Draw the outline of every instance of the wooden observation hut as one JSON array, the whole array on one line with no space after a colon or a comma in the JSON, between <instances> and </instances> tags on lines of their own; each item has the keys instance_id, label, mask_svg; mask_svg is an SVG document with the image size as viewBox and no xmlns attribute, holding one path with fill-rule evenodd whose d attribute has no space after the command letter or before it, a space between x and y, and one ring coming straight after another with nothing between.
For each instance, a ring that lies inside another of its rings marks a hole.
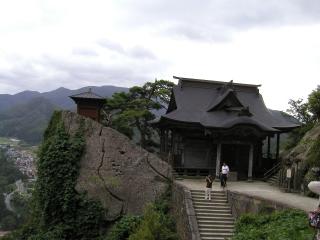
<instances>
[{"instance_id":1,"label":"wooden observation hut","mask_svg":"<svg viewBox=\"0 0 320 240\"><path fill-rule=\"evenodd\" d=\"M88 117L98 122L100 122L100 115L101 109L106 99L92 92L90 87L89 91L74 95L70 96L70 97L77 105L77 112L78 114L83 116Z\"/></svg>"}]
</instances>

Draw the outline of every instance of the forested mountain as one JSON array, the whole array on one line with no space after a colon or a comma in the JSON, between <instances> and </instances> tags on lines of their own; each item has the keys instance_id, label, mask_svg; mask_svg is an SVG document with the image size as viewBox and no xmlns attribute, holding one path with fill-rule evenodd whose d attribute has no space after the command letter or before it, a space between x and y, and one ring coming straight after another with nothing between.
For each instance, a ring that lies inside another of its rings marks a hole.
<instances>
[{"instance_id":1,"label":"forested mountain","mask_svg":"<svg viewBox=\"0 0 320 240\"><path fill-rule=\"evenodd\" d=\"M15 137L19 139L22 139L27 142L33 144L40 142L43 132L47 125L53 111L58 108L50 101L42 97L38 97L31 100L24 104L19 104L0 113L0 135L7 137Z\"/></svg>"},{"instance_id":2,"label":"forested mountain","mask_svg":"<svg viewBox=\"0 0 320 240\"><path fill-rule=\"evenodd\" d=\"M71 109L75 107L74 103L68 96L76 94L86 91L91 87L92 91L104 97L110 97L114 92L127 91L129 90L127 88L112 86L103 86L99 87L91 86L93 87L88 86L80 89L72 90L62 87L52 91L42 93L35 91L24 91L13 95L5 94L0 94L0 112L9 109L14 106L18 104L25 103L30 100L37 97L42 97L52 102L52 104L56 105L60 108L65 109Z\"/></svg>"},{"instance_id":3,"label":"forested mountain","mask_svg":"<svg viewBox=\"0 0 320 240\"><path fill-rule=\"evenodd\" d=\"M53 91L41 93L34 91L25 91L14 95L0 94L0 136L11 137L15 137L23 140L31 144L37 144L41 141L43 132L47 125L52 113L56 109L61 109L74 110L76 106L69 96L86 91L90 88L96 93L104 97L110 97L113 93L121 91L126 91L129 89L125 88L112 86L104 86L100 87L86 87L75 90L71 90L66 88L59 88Z\"/></svg>"}]
</instances>

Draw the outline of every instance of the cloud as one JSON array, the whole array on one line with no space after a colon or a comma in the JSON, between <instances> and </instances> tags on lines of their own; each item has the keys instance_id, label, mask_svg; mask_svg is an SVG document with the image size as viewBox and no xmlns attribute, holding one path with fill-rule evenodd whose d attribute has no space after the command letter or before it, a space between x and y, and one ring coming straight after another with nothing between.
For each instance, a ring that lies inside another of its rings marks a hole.
<instances>
[{"instance_id":1,"label":"cloud","mask_svg":"<svg viewBox=\"0 0 320 240\"><path fill-rule=\"evenodd\" d=\"M157 62L153 61L136 61L135 58L150 58L154 57L150 53L139 48L133 48L133 52L129 54L133 57L122 58L117 61L113 61L104 56L104 58L94 57L96 58L79 58L77 54L91 55L91 51L78 51L69 56L62 56L44 55L40 57L31 59L21 59L17 62L13 61L9 64L11 68L0 68L0 79L1 85L6 86L4 90L11 89L11 91L26 90L48 91L62 86L73 89L89 85L112 85L128 87L135 85L140 85L147 81L151 81L157 77L154 72L161 72L167 67L166 63L162 61Z\"/></svg>"},{"instance_id":2,"label":"cloud","mask_svg":"<svg viewBox=\"0 0 320 240\"><path fill-rule=\"evenodd\" d=\"M180 37L192 40L201 41L229 41L233 34L239 31L244 31L252 28L261 27L275 27L311 24L320 22L320 1L308 0L270 0L266 1L256 0L204 0L200 1L188 0L178 0L174 1L164 0L156 0L150 1L144 0L137 2L119 1L119 7L127 8L127 24L129 28L140 28L149 27L162 34L167 36L169 34L174 37Z\"/></svg>"},{"instance_id":3,"label":"cloud","mask_svg":"<svg viewBox=\"0 0 320 240\"><path fill-rule=\"evenodd\" d=\"M83 57L88 57L93 56L91 57L98 56L98 53L95 51L89 48L75 48L72 50L72 54L76 55L85 56Z\"/></svg>"},{"instance_id":4,"label":"cloud","mask_svg":"<svg viewBox=\"0 0 320 240\"><path fill-rule=\"evenodd\" d=\"M118 53L124 54L125 52L125 51L122 46L118 43L112 41L108 39L101 39L97 41L98 45L102 46L100 47L107 48L109 50L114 51Z\"/></svg>"},{"instance_id":5,"label":"cloud","mask_svg":"<svg viewBox=\"0 0 320 240\"><path fill-rule=\"evenodd\" d=\"M120 44L110 40L106 39L102 39L97 41L97 44L102 47L119 54L130 58L141 59L153 60L157 59L157 58L153 52L144 47L137 45L133 47L129 47L125 48Z\"/></svg>"}]
</instances>

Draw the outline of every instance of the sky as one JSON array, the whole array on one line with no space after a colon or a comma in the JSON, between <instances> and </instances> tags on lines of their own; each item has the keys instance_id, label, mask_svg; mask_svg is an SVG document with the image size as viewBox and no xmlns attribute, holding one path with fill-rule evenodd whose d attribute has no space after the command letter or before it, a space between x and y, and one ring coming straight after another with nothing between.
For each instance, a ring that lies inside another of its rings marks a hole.
<instances>
[{"instance_id":1,"label":"sky","mask_svg":"<svg viewBox=\"0 0 320 240\"><path fill-rule=\"evenodd\" d=\"M175 81L172 76L199 78L222 81L233 81L238 83L261 84L260 91L268 108L282 110L287 110L289 99L307 98L309 93L320 84L320 1L315 0L173 0L40 0L0 0L0 94L6 93L13 94L26 90L45 92L61 87L74 89L86 86L94 86L111 85L129 87L158 79L165 79Z\"/></svg>"}]
</instances>

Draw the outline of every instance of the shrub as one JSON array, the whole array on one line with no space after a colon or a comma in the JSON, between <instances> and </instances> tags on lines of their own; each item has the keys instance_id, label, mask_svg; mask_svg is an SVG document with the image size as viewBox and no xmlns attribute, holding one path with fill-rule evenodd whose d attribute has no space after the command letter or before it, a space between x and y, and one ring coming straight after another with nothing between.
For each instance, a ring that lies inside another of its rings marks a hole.
<instances>
[{"instance_id":1,"label":"shrub","mask_svg":"<svg viewBox=\"0 0 320 240\"><path fill-rule=\"evenodd\" d=\"M134 231L140 223L142 218L139 216L132 216L129 215L122 217L112 228L106 239L107 240L123 240L128 238Z\"/></svg>"},{"instance_id":2,"label":"shrub","mask_svg":"<svg viewBox=\"0 0 320 240\"><path fill-rule=\"evenodd\" d=\"M309 227L307 218L306 214L302 211L298 210L285 210L281 211L276 211L270 214L261 214L257 215L251 214L246 214L242 216L237 220L235 234L232 240L300 240L312 240L314 236L314 231Z\"/></svg>"}]
</instances>

